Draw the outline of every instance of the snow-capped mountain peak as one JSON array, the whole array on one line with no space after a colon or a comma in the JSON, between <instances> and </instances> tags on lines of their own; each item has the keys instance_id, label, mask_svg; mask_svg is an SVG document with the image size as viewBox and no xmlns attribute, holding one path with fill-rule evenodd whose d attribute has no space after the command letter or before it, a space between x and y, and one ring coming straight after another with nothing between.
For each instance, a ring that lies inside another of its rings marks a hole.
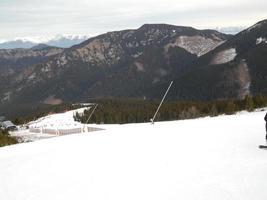
<instances>
[{"instance_id":1,"label":"snow-capped mountain peak","mask_svg":"<svg viewBox=\"0 0 267 200\"><path fill-rule=\"evenodd\" d=\"M80 43L84 41L90 37L87 35L76 35L64 34L62 35L49 36L47 37L43 36L25 37L17 37L12 40L8 40L0 39L0 49L6 49L25 48L31 48L36 45L41 43L43 44L64 48L68 48L72 46Z\"/></svg>"}]
</instances>

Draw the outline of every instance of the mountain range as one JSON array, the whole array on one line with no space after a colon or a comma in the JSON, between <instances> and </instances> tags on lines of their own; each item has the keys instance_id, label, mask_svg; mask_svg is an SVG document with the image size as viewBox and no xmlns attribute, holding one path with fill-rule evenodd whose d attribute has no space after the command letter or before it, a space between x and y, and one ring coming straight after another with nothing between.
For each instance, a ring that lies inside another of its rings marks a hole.
<instances>
[{"instance_id":1,"label":"mountain range","mask_svg":"<svg viewBox=\"0 0 267 200\"><path fill-rule=\"evenodd\" d=\"M57 35L57 36L45 38L38 37L30 38L20 38L3 42L0 43L0 49L16 49L20 48L29 49L39 44L44 44L61 48L68 48L72 46L80 43L88 39L88 36L70 35Z\"/></svg>"},{"instance_id":2,"label":"mountain range","mask_svg":"<svg viewBox=\"0 0 267 200\"><path fill-rule=\"evenodd\" d=\"M77 45L64 49L43 45L30 49L0 50L0 69L1 73L0 86L0 97L2 108L12 105L27 104L33 105L38 104L54 104L65 102L87 101L94 98L120 97L133 98L159 99L171 80L175 81L168 97L177 100L210 100L234 98L242 99L247 95L267 94L267 71L265 66L267 49L267 20L264 20L245 30L235 35L227 35L214 30L198 30L191 27L186 27L163 24L146 24L138 29L109 32L89 39Z\"/></svg>"}]
</instances>

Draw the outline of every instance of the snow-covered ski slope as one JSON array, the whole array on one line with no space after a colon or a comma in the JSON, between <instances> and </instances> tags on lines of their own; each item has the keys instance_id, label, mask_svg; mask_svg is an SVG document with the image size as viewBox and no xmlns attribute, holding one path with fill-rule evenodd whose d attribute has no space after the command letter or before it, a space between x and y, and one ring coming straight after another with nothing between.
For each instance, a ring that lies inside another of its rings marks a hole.
<instances>
[{"instance_id":1,"label":"snow-covered ski slope","mask_svg":"<svg viewBox=\"0 0 267 200\"><path fill-rule=\"evenodd\" d=\"M39 141L0 148L0 200L7 200L100 200L197 200L267 200L267 151L259 149L258 145L264 143L265 126L263 118L266 112L262 112L246 113L230 116L223 116L191 120L155 123L154 125L148 124L137 124L106 126L104 131L58 137Z\"/></svg>"}]
</instances>

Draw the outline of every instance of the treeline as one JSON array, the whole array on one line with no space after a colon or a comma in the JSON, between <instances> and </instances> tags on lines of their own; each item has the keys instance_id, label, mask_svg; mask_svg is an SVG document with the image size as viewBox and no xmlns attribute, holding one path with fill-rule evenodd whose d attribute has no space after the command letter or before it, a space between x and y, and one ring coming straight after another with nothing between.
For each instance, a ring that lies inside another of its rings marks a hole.
<instances>
[{"instance_id":1,"label":"treeline","mask_svg":"<svg viewBox=\"0 0 267 200\"><path fill-rule=\"evenodd\" d=\"M208 116L216 116L222 114L234 114L235 112L243 110L252 111L256 108L267 107L267 98L264 96L258 96L252 97L247 95L244 100L225 100L206 102L165 102L162 106L155 120L158 121L177 120L186 119L190 119ZM117 124L132 123L149 122L153 116L160 102L156 101L138 100L128 99L110 99L108 100L101 100L97 101L98 107L92 116L88 123L107 124ZM91 113L92 109L84 112L83 117L76 113L75 119L84 123L86 123Z\"/></svg>"},{"instance_id":2,"label":"treeline","mask_svg":"<svg viewBox=\"0 0 267 200\"><path fill-rule=\"evenodd\" d=\"M0 129L0 147L6 146L8 145L17 144L18 142L16 138L15 137L11 137L8 133L7 131L4 131Z\"/></svg>"}]
</instances>

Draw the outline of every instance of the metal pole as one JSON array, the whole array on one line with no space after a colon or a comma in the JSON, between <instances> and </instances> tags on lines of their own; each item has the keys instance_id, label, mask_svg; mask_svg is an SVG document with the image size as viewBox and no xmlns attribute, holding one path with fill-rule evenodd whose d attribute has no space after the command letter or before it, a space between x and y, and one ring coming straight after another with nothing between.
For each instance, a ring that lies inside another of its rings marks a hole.
<instances>
[{"instance_id":1,"label":"metal pole","mask_svg":"<svg viewBox=\"0 0 267 200\"><path fill-rule=\"evenodd\" d=\"M154 124L154 121L159 110L164 100L167 95L167 94L169 91L173 83L173 81L171 81L171 82L163 97L154 115L152 119L151 118L151 123Z\"/></svg>"},{"instance_id":2,"label":"metal pole","mask_svg":"<svg viewBox=\"0 0 267 200\"><path fill-rule=\"evenodd\" d=\"M85 124L84 125L83 131L86 132L88 131L85 131L86 124L88 123L91 117L96 109L98 105L99 104L96 104L93 110L87 120Z\"/></svg>"},{"instance_id":3,"label":"metal pole","mask_svg":"<svg viewBox=\"0 0 267 200\"><path fill-rule=\"evenodd\" d=\"M87 122L86 120L86 125L88 122L92 116L94 112L98 106L98 104L96 104L93 110L88 118Z\"/></svg>"}]
</instances>

